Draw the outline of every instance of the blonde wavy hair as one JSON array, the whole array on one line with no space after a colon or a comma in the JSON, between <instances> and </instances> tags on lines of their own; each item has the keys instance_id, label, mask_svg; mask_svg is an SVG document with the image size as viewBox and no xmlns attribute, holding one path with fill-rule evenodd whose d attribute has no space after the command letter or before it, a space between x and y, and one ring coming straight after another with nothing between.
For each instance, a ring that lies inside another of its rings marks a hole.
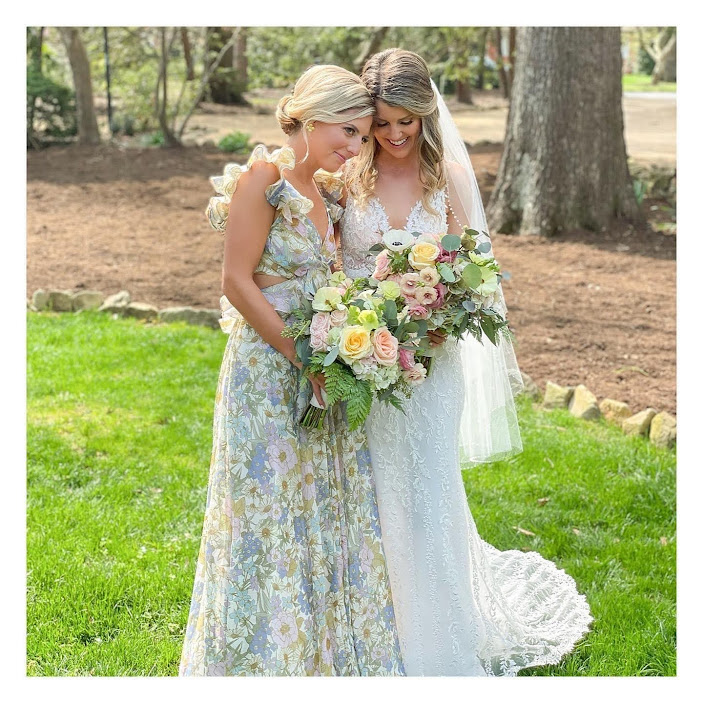
<instances>
[{"instance_id":1,"label":"blonde wavy hair","mask_svg":"<svg viewBox=\"0 0 703 703\"><path fill-rule=\"evenodd\" d=\"M437 214L430 202L430 195L446 186L446 176L443 163L444 155L436 97L432 86L430 73L426 62L416 53L398 48L390 48L370 57L362 68L361 79L375 100L381 100L393 107L401 107L421 119L421 128L417 143L420 169L420 178L423 188L422 202L426 210ZM362 205L372 196L378 173L375 164L375 159L380 147L374 138L363 146L359 155L351 163L345 174L347 186Z\"/></svg>"},{"instance_id":2,"label":"blonde wavy hair","mask_svg":"<svg viewBox=\"0 0 703 703\"><path fill-rule=\"evenodd\" d=\"M314 65L306 70L297 80L290 94L286 95L279 101L276 111L276 117L284 133L289 135L303 129L303 138L309 149L307 127L309 122L339 123L375 114L375 103L373 98L359 76L341 67L334 65Z\"/></svg>"}]
</instances>

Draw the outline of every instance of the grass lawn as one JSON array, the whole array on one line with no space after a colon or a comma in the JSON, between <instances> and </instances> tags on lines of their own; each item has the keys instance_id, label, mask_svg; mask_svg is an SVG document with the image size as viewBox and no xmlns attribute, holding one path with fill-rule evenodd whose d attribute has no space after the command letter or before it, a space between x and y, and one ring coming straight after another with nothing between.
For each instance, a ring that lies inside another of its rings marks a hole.
<instances>
[{"instance_id":1,"label":"grass lawn","mask_svg":"<svg viewBox=\"0 0 703 703\"><path fill-rule=\"evenodd\" d=\"M677 92L677 82L661 82L657 84L652 84L651 76L644 74L623 74L623 91L644 92Z\"/></svg>"},{"instance_id":2,"label":"grass lawn","mask_svg":"<svg viewBox=\"0 0 703 703\"><path fill-rule=\"evenodd\" d=\"M182 325L148 325L132 320L113 320L101 313L63 314L28 313L27 468L27 673L31 676L98 675L176 675L192 587L206 493L215 385L226 338L220 331ZM540 412L526 399L520 406L525 452L510 460L464 471L466 493L482 537L502 549L535 549L571 574L588 598L595 618L591 632L559 666L525 670L521 675L675 675L675 452L656 449L640 438L627 438L607 424L578 421L564 411Z\"/></svg>"}]
</instances>

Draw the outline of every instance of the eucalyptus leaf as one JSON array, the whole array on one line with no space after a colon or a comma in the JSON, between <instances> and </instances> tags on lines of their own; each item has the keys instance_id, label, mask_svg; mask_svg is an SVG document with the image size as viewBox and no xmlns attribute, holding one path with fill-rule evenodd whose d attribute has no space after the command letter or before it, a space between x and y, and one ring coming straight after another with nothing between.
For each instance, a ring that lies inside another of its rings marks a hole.
<instances>
[{"instance_id":1,"label":"eucalyptus leaf","mask_svg":"<svg viewBox=\"0 0 703 703\"><path fill-rule=\"evenodd\" d=\"M464 282L469 288L475 289L481 284L482 278L481 268L477 265L473 263L469 263L463 270L461 275Z\"/></svg>"},{"instance_id":2,"label":"eucalyptus leaf","mask_svg":"<svg viewBox=\"0 0 703 703\"><path fill-rule=\"evenodd\" d=\"M405 332L409 334L412 333L417 333L419 329L419 327L418 322L414 321L412 321L405 324Z\"/></svg>"},{"instance_id":3,"label":"eucalyptus leaf","mask_svg":"<svg viewBox=\"0 0 703 703\"><path fill-rule=\"evenodd\" d=\"M418 337L426 337L428 329L428 325L427 320L419 319L421 320L416 320L413 324L417 325L418 329L417 328L417 333Z\"/></svg>"},{"instance_id":4,"label":"eucalyptus leaf","mask_svg":"<svg viewBox=\"0 0 703 703\"><path fill-rule=\"evenodd\" d=\"M308 338L304 337L296 339L295 344L296 354L304 366L307 366L309 364L312 354L312 350Z\"/></svg>"},{"instance_id":5,"label":"eucalyptus leaf","mask_svg":"<svg viewBox=\"0 0 703 703\"><path fill-rule=\"evenodd\" d=\"M476 251L483 254L488 253L491 251L491 243L487 241L484 241L477 245L476 249L474 250Z\"/></svg>"},{"instance_id":6,"label":"eucalyptus leaf","mask_svg":"<svg viewBox=\"0 0 703 703\"><path fill-rule=\"evenodd\" d=\"M458 251L461 247L461 239L458 235L448 234L441 239L441 244L444 249L448 252Z\"/></svg>"},{"instance_id":7,"label":"eucalyptus leaf","mask_svg":"<svg viewBox=\"0 0 703 703\"><path fill-rule=\"evenodd\" d=\"M457 281L456 276L451 268L447 263L441 263L437 265L437 270L444 281L451 283Z\"/></svg>"},{"instance_id":8,"label":"eucalyptus leaf","mask_svg":"<svg viewBox=\"0 0 703 703\"><path fill-rule=\"evenodd\" d=\"M394 300L386 300L384 304L384 315L387 321L397 324L397 312L398 314L397 306Z\"/></svg>"},{"instance_id":9,"label":"eucalyptus leaf","mask_svg":"<svg viewBox=\"0 0 703 703\"><path fill-rule=\"evenodd\" d=\"M339 346L335 344L330 350L325 357L323 363L324 367L330 366L336 359L338 355L339 351Z\"/></svg>"},{"instance_id":10,"label":"eucalyptus leaf","mask_svg":"<svg viewBox=\"0 0 703 703\"><path fill-rule=\"evenodd\" d=\"M377 243L367 250L371 253L379 252L385 249L385 245L381 243Z\"/></svg>"},{"instance_id":11,"label":"eucalyptus leaf","mask_svg":"<svg viewBox=\"0 0 703 703\"><path fill-rule=\"evenodd\" d=\"M464 300L462 303L462 307L463 307L469 312L474 312L476 309L476 304L474 301L470 300Z\"/></svg>"}]
</instances>

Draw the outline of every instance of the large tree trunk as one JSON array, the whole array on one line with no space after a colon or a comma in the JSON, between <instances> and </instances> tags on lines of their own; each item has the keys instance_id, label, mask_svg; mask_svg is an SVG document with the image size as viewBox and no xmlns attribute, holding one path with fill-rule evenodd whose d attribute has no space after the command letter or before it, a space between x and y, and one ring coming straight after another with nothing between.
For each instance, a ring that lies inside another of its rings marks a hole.
<instances>
[{"instance_id":1,"label":"large tree trunk","mask_svg":"<svg viewBox=\"0 0 703 703\"><path fill-rule=\"evenodd\" d=\"M157 117L162 134L163 134L165 147L174 147L181 146L181 142L176 136L168 121L168 64L170 52L177 33L175 27L172 31L170 40L167 43L166 36L166 28L162 27L159 31L160 39L160 48L159 81L157 85Z\"/></svg>"},{"instance_id":2,"label":"large tree trunk","mask_svg":"<svg viewBox=\"0 0 703 703\"><path fill-rule=\"evenodd\" d=\"M505 144L496 184L487 209L488 218L494 231L551 235L565 229L581 227L598 231L617 217L637 217L639 213L628 168L623 129L620 44L620 28L580 27L522 27L518 29L516 71L509 112Z\"/></svg>"},{"instance_id":3,"label":"large tree trunk","mask_svg":"<svg viewBox=\"0 0 703 703\"><path fill-rule=\"evenodd\" d=\"M471 80L457 80L455 93L457 101L464 104L473 104L470 81Z\"/></svg>"},{"instance_id":4,"label":"large tree trunk","mask_svg":"<svg viewBox=\"0 0 703 703\"><path fill-rule=\"evenodd\" d=\"M80 37L78 27L60 27L59 30L66 49L72 73L76 98L76 103L78 126L78 141L82 144L100 144L100 137L93 100L93 95L89 61L85 47Z\"/></svg>"}]
</instances>

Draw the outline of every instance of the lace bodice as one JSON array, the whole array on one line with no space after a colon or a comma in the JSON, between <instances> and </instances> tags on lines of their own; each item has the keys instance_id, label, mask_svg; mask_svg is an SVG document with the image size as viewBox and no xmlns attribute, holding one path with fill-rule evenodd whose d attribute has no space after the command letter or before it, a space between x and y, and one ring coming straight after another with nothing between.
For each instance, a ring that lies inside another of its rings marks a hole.
<instances>
[{"instance_id":1,"label":"lace bodice","mask_svg":"<svg viewBox=\"0 0 703 703\"><path fill-rule=\"evenodd\" d=\"M365 206L362 206L349 194L344 212L340 220L343 266L346 273L352 277L369 276L374 268L375 253L369 254L368 249L380 241L383 234L392 228L387 214L378 197L370 197ZM421 200L416 201L406 220L405 229L412 231L442 233L447 231L445 191L441 190L431 195L430 204L438 212L436 216L425 209Z\"/></svg>"}]
</instances>

